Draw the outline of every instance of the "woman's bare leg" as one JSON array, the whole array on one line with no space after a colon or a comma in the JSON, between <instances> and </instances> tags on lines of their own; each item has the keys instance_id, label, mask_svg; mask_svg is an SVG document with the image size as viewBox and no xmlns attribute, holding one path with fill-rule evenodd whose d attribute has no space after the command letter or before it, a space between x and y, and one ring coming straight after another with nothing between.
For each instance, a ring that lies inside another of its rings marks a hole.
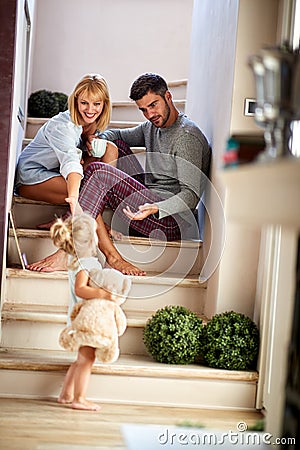
<instances>
[{"instance_id":1,"label":"woman's bare leg","mask_svg":"<svg viewBox=\"0 0 300 450\"><path fill-rule=\"evenodd\" d=\"M53 204L66 204L65 199L67 196L67 185L65 179L61 176L56 176L44 182L32 185L23 185L19 187L19 194L24 197L29 199L43 201Z\"/></svg>"},{"instance_id":2,"label":"woman's bare leg","mask_svg":"<svg viewBox=\"0 0 300 450\"><path fill-rule=\"evenodd\" d=\"M19 189L19 194L24 197L29 199L43 201L54 204L64 204L67 196L67 185L65 180L62 176L57 176L39 184L31 185L22 185ZM37 271L49 272L62 270L66 270L67 266L67 255L62 250L58 250L57 252L35 263L26 265L26 268L30 270Z\"/></svg>"},{"instance_id":3,"label":"woman's bare leg","mask_svg":"<svg viewBox=\"0 0 300 450\"><path fill-rule=\"evenodd\" d=\"M74 396L72 404L73 409L98 411L102 408L95 403L91 402L86 399L86 394L93 364L95 360L95 348L84 346L79 349L78 354L77 360L74 364Z\"/></svg>"},{"instance_id":4,"label":"woman's bare leg","mask_svg":"<svg viewBox=\"0 0 300 450\"><path fill-rule=\"evenodd\" d=\"M20 195L35 200L41 200L46 202L59 204L63 203L67 195L67 188L66 183L63 177L56 177L36 185L22 186L19 189ZM127 275L140 276L145 275L145 271L140 269L123 259L113 244L109 236L108 232L101 215L97 217L98 229L99 247L106 257L107 263L113 268ZM33 271L44 272L49 272L65 270L67 269L67 255L61 250L58 251L37 262L27 265L26 268Z\"/></svg>"},{"instance_id":5,"label":"woman's bare leg","mask_svg":"<svg viewBox=\"0 0 300 450\"><path fill-rule=\"evenodd\" d=\"M97 219L98 229L97 227L97 232L99 240L99 248L105 255L107 262L111 267L127 275L138 276L142 276L146 274L144 271L124 260L115 247L109 236L106 225L104 223L100 214ZM59 249L54 253L41 260L31 264L29 264L25 267L29 270L41 272L50 272L67 270L67 256L65 252Z\"/></svg>"},{"instance_id":6,"label":"woman's bare leg","mask_svg":"<svg viewBox=\"0 0 300 450\"><path fill-rule=\"evenodd\" d=\"M54 253L48 256L43 259L33 263L26 266L26 269L33 271L42 272L67 271L67 255L63 250L59 249Z\"/></svg>"}]
</instances>

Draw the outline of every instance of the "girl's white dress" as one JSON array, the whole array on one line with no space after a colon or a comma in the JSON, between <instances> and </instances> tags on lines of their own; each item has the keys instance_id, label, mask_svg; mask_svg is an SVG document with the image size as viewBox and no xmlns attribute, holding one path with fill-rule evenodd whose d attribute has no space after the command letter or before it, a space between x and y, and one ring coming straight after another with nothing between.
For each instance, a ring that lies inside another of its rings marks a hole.
<instances>
[{"instance_id":1,"label":"girl's white dress","mask_svg":"<svg viewBox=\"0 0 300 450\"><path fill-rule=\"evenodd\" d=\"M69 285L70 289L70 299L68 313L68 326L70 323L70 315L73 308L75 304L79 302L85 300L75 295L75 284L76 276L79 271L84 270L89 274L90 270L95 268L101 270L102 270L102 266L100 262L97 257L92 256L90 257L80 258L78 267L73 270L68 268Z\"/></svg>"}]
</instances>

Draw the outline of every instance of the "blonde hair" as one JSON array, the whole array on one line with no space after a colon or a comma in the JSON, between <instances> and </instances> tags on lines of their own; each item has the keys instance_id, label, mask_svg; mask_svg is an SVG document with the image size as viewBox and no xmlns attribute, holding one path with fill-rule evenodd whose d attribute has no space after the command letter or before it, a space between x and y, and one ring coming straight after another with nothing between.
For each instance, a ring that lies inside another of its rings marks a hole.
<instances>
[{"instance_id":1,"label":"blonde hair","mask_svg":"<svg viewBox=\"0 0 300 450\"><path fill-rule=\"evenodd\" d=\"M95 256L97 252L97 246L95 237L96 225L96 221L92 217L85 213L81 214L76 216L70 217L64 221L62 219L58 219L50 228L50 236L55 246L65 251L65 252L73 257L69 265L70 269L75 269L78 265L78 259L85 257Z\"/></svg>"},{"instance_id":2,"label":"blonde hair","mask_svg":"<svg viewBox=\"0 0 300 450\"><path fill-rule=\"evenodd\" d=\"M68 99L68 106L72 120L76 125L80 125L80 119L81 117L78 108L78 98L80 95L89 97L95 101L103 101L104 103L103 109L100 115L96 121L96 126L100 131L104 131L107 127L110 121L111 113L111 102L110 98L109 89L106 81L101 75L97 74L86 74L81 80L75 87L73 91L70 95Z\"/></svg>"}]
</instances>

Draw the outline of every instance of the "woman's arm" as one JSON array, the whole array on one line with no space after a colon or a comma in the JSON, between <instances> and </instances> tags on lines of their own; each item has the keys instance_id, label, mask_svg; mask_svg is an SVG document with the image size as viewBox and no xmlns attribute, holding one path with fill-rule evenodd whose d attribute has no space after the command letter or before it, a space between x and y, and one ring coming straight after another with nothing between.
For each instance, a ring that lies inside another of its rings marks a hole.
<instances>
[{"instance_id":1,"label":"woman's arm","mask_svg":"<svg viewBox=\"0 0 300 450\"><path fill-rule=\"evenodd\" d=\"M80 184L82 179L82 175L76 172L71 172L68 176L66 182L67 180L67 187L68 197L65 199L67 203L69 203L72 215L73 214L75 214L76 204L77 206L78 200Z\"/></svg>"},{"instance_id":2,"label":"woman's arm","mask_svg":"<svg viewBox=\"0 0 300 450\"><path fill-rule=\"evenodd\" d=\"M87 270L82 270L77 273L75 281L75 294L80 297L87 300L96 298L100 298L109 300L113 300L115 297L114 295L102 288L93 288L88 285L89 276Z\"/></svg>"},{"instance_id":3,"label":"woman's arm","mask_svg":"<svg viewBox=\"0 0 300 450\"><path fill-rule=\"evenodd\" d=\"M50 119L50 120L44 130L44 137L47 143L53 152L52 159L53 168L59 166L60 173L66 180L70 173L75 172L83 175L83 168L81 164L82 152L77 146L78 146L82 130L82 126L75 126L71 121L68 115L64 116L63 115Z\"/></svg>"}]
</instances>

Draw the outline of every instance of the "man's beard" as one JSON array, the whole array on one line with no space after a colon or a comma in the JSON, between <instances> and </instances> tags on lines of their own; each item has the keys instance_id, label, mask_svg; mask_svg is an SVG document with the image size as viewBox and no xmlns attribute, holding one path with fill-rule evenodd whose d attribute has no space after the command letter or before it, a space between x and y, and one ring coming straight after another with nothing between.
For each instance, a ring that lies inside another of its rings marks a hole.
<instances>
[{"instance_id":1,"label":"man's beard","mask_svg":"<svg viewBox=\"0 0 300 450\"><path fill-rule=\"evenodd\" d=\"M165 104L165 108L162 116L161 116L163 120L162 124L159 126L158 126L153 123L153 125L157 127L158 128L163 128L164 126L167 122L170 116L170 108L166 100L164 99Z\"/></svg>"}]
</instances>

